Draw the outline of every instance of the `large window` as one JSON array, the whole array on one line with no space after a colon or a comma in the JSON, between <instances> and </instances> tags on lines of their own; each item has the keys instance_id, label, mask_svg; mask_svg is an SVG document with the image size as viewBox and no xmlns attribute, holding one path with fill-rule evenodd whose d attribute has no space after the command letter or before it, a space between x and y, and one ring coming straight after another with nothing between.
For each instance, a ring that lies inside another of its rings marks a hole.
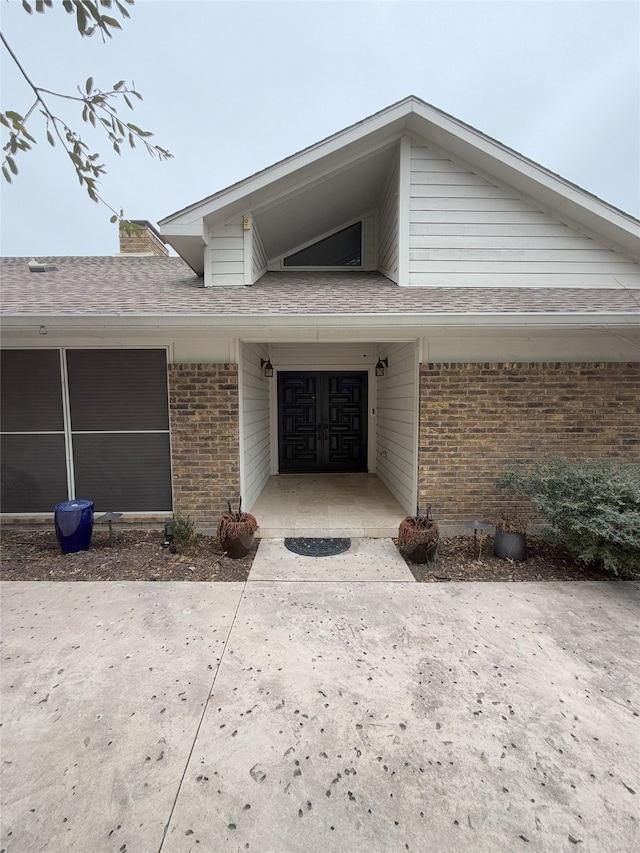
<instances>
[{"instance_id":1,"label":"large window","mask_svg":"<svg viewBox=\"0 0 640 853\"><path fill-rule=\"evenodd\" d=\"M2 478L1 510L7 513L50 512L59 501L74 497L92 499L96 509L131 512L167 511L172 509L166 356L165 350L9 350L3 352L1 428Z\"/></svg>"},{"instance_id":2,"label":"large window","mask_svg":"<svg viewBox=\"0 0 640 853\"><path fill-rule=\"evenodd\" d=\"M362 223L358 222L319 241L289 256L284 259L284 267L310 267L317 266L322 267L361 266Z\"/></svg>"}]
</instances>

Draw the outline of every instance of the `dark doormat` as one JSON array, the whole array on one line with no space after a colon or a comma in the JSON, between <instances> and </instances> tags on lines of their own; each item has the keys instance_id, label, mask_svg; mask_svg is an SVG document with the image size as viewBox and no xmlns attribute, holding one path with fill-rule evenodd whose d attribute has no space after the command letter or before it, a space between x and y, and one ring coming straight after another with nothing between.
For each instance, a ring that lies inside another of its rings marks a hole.
<instances>
[{"instance_id":1,"label":"dark doormat","mask_svg":"<svg viewBox=\"0 0 640 853\"><path fill-rule=\"evenodd\" d=\"M336 555L344 552L349 549L351 542L350 538L306 538L285 538L284 543L286 548L292 552L304 556L319 557Z\"/></svg>"}]
</instances>

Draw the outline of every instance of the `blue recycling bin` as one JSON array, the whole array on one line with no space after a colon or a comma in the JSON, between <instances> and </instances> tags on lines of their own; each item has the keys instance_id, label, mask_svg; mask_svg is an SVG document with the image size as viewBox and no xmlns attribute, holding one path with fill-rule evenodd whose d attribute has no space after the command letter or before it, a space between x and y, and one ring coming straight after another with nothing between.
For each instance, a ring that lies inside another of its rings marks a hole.
<instances>
[{"instance_id":1,"label":"blue recycling bin","mask_svg":"<svg viewBox=\"0 0 640 853\"><path fill-rule=\"evenodd\" d=\"M56 534L63 553L67 554L89 549L92 535L94 505L93 501L80 499L61 502L56 505L54 515Z\"/></svg>"}]
</instances>

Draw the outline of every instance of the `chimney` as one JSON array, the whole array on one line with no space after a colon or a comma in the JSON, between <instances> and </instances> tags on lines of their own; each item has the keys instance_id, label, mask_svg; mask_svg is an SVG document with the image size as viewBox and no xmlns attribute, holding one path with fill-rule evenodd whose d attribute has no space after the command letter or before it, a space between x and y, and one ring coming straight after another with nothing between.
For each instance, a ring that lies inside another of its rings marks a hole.
<instances>
[{"instance_id":1,"label":"chimney","mask_svg":"<svg viewBox=\"0 0 640 853\"><path fill-rule=\"evenodd\" d=\"M121 222L119 228L119 255L150 256L159 256L166 257L169 253L160 235L153 225L148 220L128 220L129 226L125 225Z\"/></svg>"}]
</instances>

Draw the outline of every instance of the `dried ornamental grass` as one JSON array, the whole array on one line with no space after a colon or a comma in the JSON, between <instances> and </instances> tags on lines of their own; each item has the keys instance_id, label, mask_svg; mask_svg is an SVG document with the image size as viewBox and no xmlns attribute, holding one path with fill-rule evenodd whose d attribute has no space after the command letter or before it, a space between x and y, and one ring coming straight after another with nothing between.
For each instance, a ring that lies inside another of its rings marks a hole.
<instances>
[{"instance_id":1,"label":"dried ornamental grass","mask_svg":"<svg viewBox=\"0 0 640 853\"><path fill-rule=\"evenodd\" d=\"M249 513L243 512L241 510L242 499L240 498L239 504L237 512L233 512L229 501L228 506L229 511L221 516L218 523L217 532L218 539L222 542L227 538L236 538L242 535L255 533L258 527L257 519Z\"/></svg>"},{"instance_id":2,"label":"dried ornamental grass","mask_svg":"<svg viewBox=\"0 0 640 853\"><path fill-rule=\"evenodd\" d=\"M439 531L437 523L431 518L430 511L425 514L406 517L400 524L398 534L398 545L401 547L409 545L422 544L432 545L438 542L439 536Z\"/></svg>"}]
</instances>

